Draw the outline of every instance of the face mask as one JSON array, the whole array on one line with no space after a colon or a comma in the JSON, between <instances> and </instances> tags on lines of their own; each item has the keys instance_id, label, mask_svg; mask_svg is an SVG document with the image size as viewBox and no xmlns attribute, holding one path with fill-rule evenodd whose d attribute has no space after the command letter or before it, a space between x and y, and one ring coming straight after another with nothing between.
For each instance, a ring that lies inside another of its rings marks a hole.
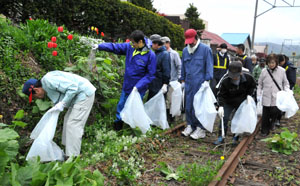
<instances>
[{"instance_id":1,"label":"face mask","mask_svg":"<svg viewBox=\"0 0 300 186\"><path fill-rule=\"evenodd\" d=\"M227 51L227 49L221 49L221 53L225 54Z\"/></svg>"}]
</instances>

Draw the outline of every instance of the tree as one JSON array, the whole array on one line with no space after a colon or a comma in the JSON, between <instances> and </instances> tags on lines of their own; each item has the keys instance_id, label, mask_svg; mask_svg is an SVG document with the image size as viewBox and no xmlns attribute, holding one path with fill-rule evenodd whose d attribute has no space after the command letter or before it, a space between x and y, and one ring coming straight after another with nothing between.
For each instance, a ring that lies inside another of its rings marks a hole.
<instances>
[{"instance_id":1,"label":"tree","mask_svg":"<svg viewBox=\"0 0 300 186\"><path fill-rule=\"evenodd\" d=\"M153 0L133 0L129 1L133 4L136 4L134 5L139 6L151 11L156 12L156 9L154 8L152 2L153 4Z\"/></svg>"},{"instance_id":2,"label":"tree","mask_svg":"<svg viewBox=\"0 0 300 186\"><path fill-rule=\"evenodd\" d=\"M197 7L194 6L192 2L187 9L185 13L186 19L187 20L188 20L190 24L190 28L192 28L196 30L200 30L205 28L205 25L204 25L202 20L199 18L200 14L201 13L198 13Z\"/></svg>"}]
</instances>

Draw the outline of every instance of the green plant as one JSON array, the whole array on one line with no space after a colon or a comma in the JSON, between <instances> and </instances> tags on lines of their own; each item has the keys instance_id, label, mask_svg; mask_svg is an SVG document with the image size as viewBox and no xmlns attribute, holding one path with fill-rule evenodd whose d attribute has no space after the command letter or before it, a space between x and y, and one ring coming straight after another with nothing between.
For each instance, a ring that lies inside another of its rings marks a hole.
<instances>
[{"instance_id":1,"label":"green plant","mask_svg":"<svg viewBox=\"0 0 300 186\"><path fill-rule=\"evenodd\" d=\"M174 168L169 165L168 165L164 162L158 162L158 164L160 167L155 169L155 170L164 174L167 181L168 180L172 180L170 179L178 180L180 177L181 172L183 167L185 166L183 165L179 166L175 171Z\"/></svg>"},{"instance_id":2,"label":"green plant","mask_svg":"<svg viewBox=\"0 0 300 186\"><path fill-rule=\"evenodd\" d=\"M27 123L26 123L22 121L21 121L24 117L24 110L22 109L18 111L14 117L14 120L12 121L13 125L11 125L14 129L17 125L18 126L23 128L27 126Z\"/></svg>"},{"instance_id":3,"label":"green plant","mask_svg":"<svg viewBox=\"0 0 300 186\"><path fill-rule=\"evenodd\" d=\"M284 132L283 130L280 134L275 134L274 136L270 138L262 139L262 141L267 142L267 144L271 147L273 152L282 153L289 155L292 154L293 151L297 151L299 148L299 142L297 139L297 133L293 132L292 134L287 128L283 128Z\"/></svg>"}]
</instances>

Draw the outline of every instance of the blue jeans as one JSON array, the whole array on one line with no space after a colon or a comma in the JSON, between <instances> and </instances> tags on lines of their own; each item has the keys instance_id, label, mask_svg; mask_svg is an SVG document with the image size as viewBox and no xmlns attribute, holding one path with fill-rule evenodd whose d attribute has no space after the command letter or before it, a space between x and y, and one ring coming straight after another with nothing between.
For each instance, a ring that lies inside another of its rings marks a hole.
<instances>
[{"instance_id":1,"label":"blue jeans","mask_svg":"<svg viewBox=\"0 0 300 186\"><path fill-rule=\"evenodd\" d=\"M127 99L130 94L131 93L126 93L122 90L121 94L120 99L117 106L116 118L115 122L118 122L122 120L120 114L120 113L123 109ZM143 99L143 98L145 94L146 93L142 93L142 95L140 92L141 99Z\"/></svg>"},{"instance_id":2,"label":"blue jeans","mask_svg":"<svg viewBox=\"0 0 300 186\"><path fill-rule=\"evenodd\" d=\"M227 125L230 118L230 114L231 115L233 111L238 109L238 107L235 107L231 105L227 104L225 104L223 108L224 108L224 115L223 119L224 129L225 135L226 137L228 127ZM222 136L222 129L221 122L220 120L219 129L219 136Z\"/></svg>"}]
</instances>

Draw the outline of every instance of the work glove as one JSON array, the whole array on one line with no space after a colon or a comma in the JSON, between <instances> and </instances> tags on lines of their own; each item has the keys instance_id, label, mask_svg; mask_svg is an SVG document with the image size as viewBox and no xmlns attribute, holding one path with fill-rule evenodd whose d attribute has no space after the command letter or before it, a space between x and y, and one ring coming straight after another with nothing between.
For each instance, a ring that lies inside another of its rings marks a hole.
<instances>
[{"instance_id":1,"label":"work glove","mask_svg":"<svg viewBox=\"0 0 300 186\"><path fill-rule=\"evenodd\" d=\"M97 50L98 48L98 44L93 44L92 46L92 50Z\"/></svg>"},{"instance_id":2,"label":"work glove","mask_svg":"<svg viewBox=\"0 0 300 186\"><path fill-rule=\"evenodd\" d=\"M204 81L202 85L205 87L209 87L209 82L208 81Z\"/></svg>"},{"instance_id":3,"label":"work glove","mask_svg":"<svg viewBox=\"0 0 300 186\"><path fill-rule=\"evenodd\" d=\"M247 98L247 104L250 104L251 102L251 96L248 95Z\"/></svg>"},{"instance_id":4,"label":"work glove","mask_svg":"<svg viewBox=\"0 0 300 186\"><path fill-rule=\"evenodd\" d=\"M167 91L167 87L168 85L167 84L163 84L162 88L161 89L164 95Z\"/></svg>"},{"instance_id":5,"label":"work glove","mask_svg":"<svg viewBox=\"0 0 300 186\"><path fill-rule=\"evenodd\" d=\"M58 103L48 111L52 112L57 111L63 112L61 111L63 111L65 106L66 106L65 102L60 102Z\"/></svg>"},{"instance_id":6,"label":"work glove","mask_svg":"<svg viewBox=\"0 0 300 186\"><path fill-rule=\"evenodd\" d=\"M184 89L185 87L185 82L182 82L181 84L181 88Z\"/></svg>"},{"instance_id":7,"label":"work glove","mask_svg":"<svg viewBox=\"0 0 300 186\"><path fill-rule=\"evenodd\" d=\"M220 118L223 118L224 116L224 109L221 105L218 110L218 114Z\"/></svg>"},{"instance_id":8,"label":"work glove","mask_svg":"<svg viewBox=\"0 0 300 186\"><path fill-rule=\"evenodd\" d=\"M138 90L134 85L133 90L134 92L135 90L138 91Z\"/></svg>"}]
</instances>

